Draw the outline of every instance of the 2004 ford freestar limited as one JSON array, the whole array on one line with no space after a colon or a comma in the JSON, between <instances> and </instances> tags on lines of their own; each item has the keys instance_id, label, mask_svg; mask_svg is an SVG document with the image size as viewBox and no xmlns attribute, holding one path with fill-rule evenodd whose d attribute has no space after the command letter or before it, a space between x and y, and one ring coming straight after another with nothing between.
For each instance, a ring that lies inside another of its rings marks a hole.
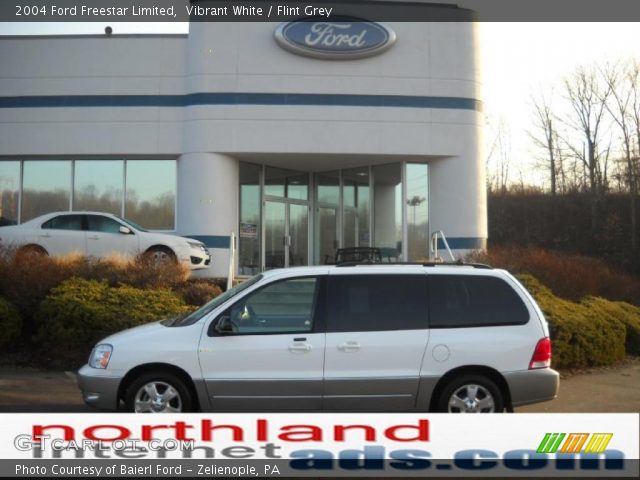
<instances>
[{"instance_id":1,"label":"2004 ford freestar limited","mask_svg":"<svg viewBox=\"0 0 640 480\"><path fill-rule=\"evenodd\" d=\"M519 405L550 400L556 396L560 376L550 368L551 346L547 322L532 297L515 278L505 271L479 265L337 265L274 270L256 276L230 290L187 316L156 322L121 332L100 341L79 373L79 384L87 404L103 409L136 412L243 411L391 411L500 412Z\"/></svg>"}]
</instances>

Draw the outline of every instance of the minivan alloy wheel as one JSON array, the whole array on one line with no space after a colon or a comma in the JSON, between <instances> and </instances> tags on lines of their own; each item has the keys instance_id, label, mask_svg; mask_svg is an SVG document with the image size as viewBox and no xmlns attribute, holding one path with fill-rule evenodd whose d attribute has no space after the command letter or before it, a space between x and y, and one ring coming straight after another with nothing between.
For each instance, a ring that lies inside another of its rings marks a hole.
<instances>
[{"instance_id":1,"label":"minivan alloy wheel","mask_svg":"<svg viewBox=\"0 0 640 480\"><path fill-rule=\"evenodd\" d=\"M495 412L495 402L490 392L483 386L475 384L466 384L455 390L449 399L448 404L448 413L491 413Z\"/></svg>"},{"instance_id":2,"label":"minivan alloy wheel","mask_svg":"<svg viewBox=\"0 0 640 480\"><path fill-rule=\"evenodd\" d=\"M182 411L182 400L178 390L168 383L160 381L152 381L143 385L136 393L134 405L134 411L137 413L176 413Z\"/></svg>"}]
</instances>

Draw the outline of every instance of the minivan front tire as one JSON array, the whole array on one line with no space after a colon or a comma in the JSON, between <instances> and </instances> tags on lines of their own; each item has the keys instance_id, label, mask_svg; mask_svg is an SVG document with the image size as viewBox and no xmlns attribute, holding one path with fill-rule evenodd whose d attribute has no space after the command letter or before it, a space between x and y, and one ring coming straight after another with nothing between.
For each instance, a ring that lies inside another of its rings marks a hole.
<instances>
[{"instance_id":1,"label":"minivan front tire","mask_svg":"<svg viewBox=\"0 0 640 480\"><path fill-rule=\"evenodd\" d=\"M125 396L125 411L136 413L179 413L192 411L193 400L191 394L183 381L170 373L148 372L139 377L127 388Z\"/></svg>"},{"instance_id":2,"label":"minivan front tire","mask_svg":"<svg viewBox=\"0 0 640 480\"><path fill-rule=\"evenodd\" d=\"M460 413L491 413L502 412L504 409L504 399L500 390L494 382L488 378L481 375L465 375L454 379L445 386L438 401L437 408L437 412Z\"/></svg>"}]
</instances>

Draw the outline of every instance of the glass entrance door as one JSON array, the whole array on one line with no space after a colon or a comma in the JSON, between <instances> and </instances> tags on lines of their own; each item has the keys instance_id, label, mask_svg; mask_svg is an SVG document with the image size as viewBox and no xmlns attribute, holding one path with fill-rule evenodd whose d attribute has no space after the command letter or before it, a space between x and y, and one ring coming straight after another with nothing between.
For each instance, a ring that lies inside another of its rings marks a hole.
<instances>
[{"instance_id":1,"label":"glass entrance door","mask_svg":"<svg viewBox=\"0 0 640 480\"><path fill-rule=\"evenodd\" d=\"M283 201L275 201L267 200L265 204L264 261L264 269L284 268L292 266L301 266L308 265L309 242L308 237L308 206L304 204L294 203Z\"/></svg>"},{"instance_id":2,"label":"glass entrance door","mask_svg":"<svg viewBox=\"0 0 640 480\"><path fill-rule=\"evenodd\" d=\"M316 264L325 264L333 262L339 245L338 236L338 207L330 207L322 206L317 208L317 253Z\"/></svg>"},{"instance_id":3,"label":"glass entrance door","mask_svg":"<svg viewBox=\"0 0 640 480\"><path fill-rule=\"evenodd\" d=\"M265 211L264 215L265 219L264 248L264 269L268 269L281 268L285 267L286 249L286 230L286 203L267 201L265 204Z\"/></svg>"},{"instance_id":4,"label":"glass entrance door","mask_svg":"<svg viewBox=\"0 0 640 480\"><path fill-rule=\"evenodd\" d=\"M288 220L287 224L288 230L288 253L285 257L287 267L294 266L307 266L309 261L308 257L309 249L308 232L309 228L308 221L308 206L294 203L287 204L288 210Z\"/></svg>"}]
</instances>

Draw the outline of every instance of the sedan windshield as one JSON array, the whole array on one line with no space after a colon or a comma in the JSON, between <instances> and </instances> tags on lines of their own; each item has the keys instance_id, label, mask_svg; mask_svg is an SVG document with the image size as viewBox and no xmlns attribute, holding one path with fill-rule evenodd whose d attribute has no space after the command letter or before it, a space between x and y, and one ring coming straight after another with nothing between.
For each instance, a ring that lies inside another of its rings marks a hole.
<instances>
[{"instance_id":1,"label":"sedan windshield","mask_svg":"<svg viewBox=\"0 0 640 480\"><path fill-rule=\"evenodd\" d=\"M136 223L130 220L122 218L123 217L117 217L118 219L132 227L136 230L143 232L147 232L147 230Z\"/></svg>"},{"instance_id":2,"label":"sedan windshield","mask_svg":"<svg viewBox=\"0 0 640 480\"><path fill-rule=\"evenodd\" d=\"M174 327L191 325L193 324L225 302L256 283L263 278L263 274L259 274L242 283L239 284L223 293L193 312L186 316L174 318L162 323L166 326Z\"/></svg>"}]
</instances>

